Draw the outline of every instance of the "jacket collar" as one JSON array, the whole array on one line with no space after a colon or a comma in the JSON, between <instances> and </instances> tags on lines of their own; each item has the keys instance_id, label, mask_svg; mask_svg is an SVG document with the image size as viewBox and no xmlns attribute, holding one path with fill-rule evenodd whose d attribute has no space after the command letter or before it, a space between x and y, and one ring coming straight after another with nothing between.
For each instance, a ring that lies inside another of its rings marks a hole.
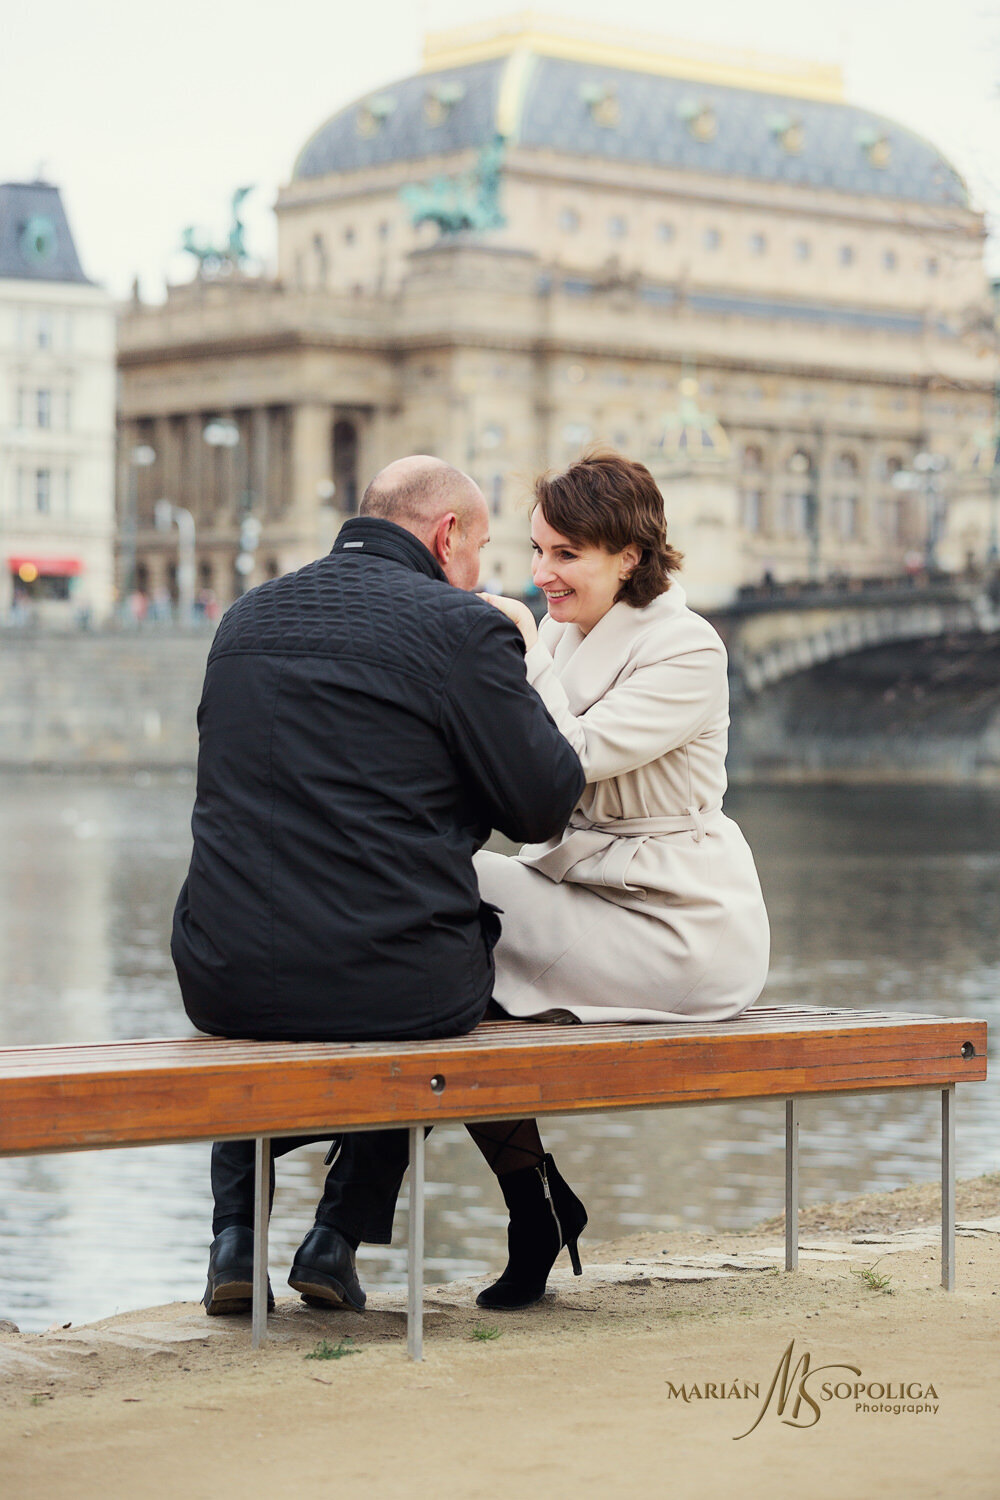
<instances>
[{"instance_id":1,"label":"jacket collar","mask_svg":"<svg viewBox=\"0 0 1000 1500\"><path fill-rule=\"evenodd\" d=\"M676 618L686 609L686 596L682 587L675 581L668 590L640 610L623 602L614 605L585 636L573 623L562 627L560 638L550 646L556 670L569 700L571 711L579 716L603 696L618 677L636 642L651 629L661 628L668 621Z\"/></svg>"},{"instance_id":2,"label":"jacket collar","mask_svg":"<svg viewBox=\"0 0 1000 1500\"><path fill-rule=\"evenodd\" d=\"M424 544L409 531L393 522L376 517L360 516L345 521L334 543L331 555L341 552L366 554L388 559L443 582L448 581L442 568Z\"/></svg>"}]
</instances>

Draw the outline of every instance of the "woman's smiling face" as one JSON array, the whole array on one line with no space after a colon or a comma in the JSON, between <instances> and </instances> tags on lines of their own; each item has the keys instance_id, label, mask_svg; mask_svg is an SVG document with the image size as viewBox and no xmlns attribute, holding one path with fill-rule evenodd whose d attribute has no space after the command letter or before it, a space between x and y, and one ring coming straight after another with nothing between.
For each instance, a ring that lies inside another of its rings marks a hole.
<instances>
[{"instance_id":1,"label":"woman's smiling face","mask_svg":"<svg viewBox=\"0 0 1000 1500\"><path fill-rule=\"evenodd\" d=\"M560 623L573 623L586 635L611 608L625 576L639 561L639 549L631 545L620 553L610 553L596 545L575 543L554 530L544 518L539 505L532 514L531 531L533 554L532 575L534 583L546 595L549 617Z\"/></svg>"}]
</instances>

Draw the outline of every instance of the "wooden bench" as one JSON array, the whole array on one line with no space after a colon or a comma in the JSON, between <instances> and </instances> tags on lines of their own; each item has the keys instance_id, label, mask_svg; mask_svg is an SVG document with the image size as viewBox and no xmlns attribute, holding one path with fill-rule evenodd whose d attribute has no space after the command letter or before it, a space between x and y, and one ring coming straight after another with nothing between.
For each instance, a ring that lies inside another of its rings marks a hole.
<instances>
[{"instance_id":1,"label":"wooden bench","mask_svg":"<svg viewBox=\"0 0 1000 1500\"><path fill-rule=\"evenodd\" d=\"M800 1098L919 1088L940 1088L942 1108L942 1286L954 1287L954 1085L986 1078L986 1023L910 1014L761 1006L730 1022L647 1025L548 1026L514 1022L486 1022L467 1037L429 1042L345 1044L275 1043L200 1038L0 1049L0 1156L227 1138L256 1138L255 1256L252 1337L255 1348L266 1337L267 1183L271 1137L405 1126L410 1130L410 1200L408 1266L408 1350L414 1360L422 1357L424 1129L429 1124L773 1098L785 1100L785 1267L794 1270L798 1259L798 1107Z\"/></svg>"}]
</instances>

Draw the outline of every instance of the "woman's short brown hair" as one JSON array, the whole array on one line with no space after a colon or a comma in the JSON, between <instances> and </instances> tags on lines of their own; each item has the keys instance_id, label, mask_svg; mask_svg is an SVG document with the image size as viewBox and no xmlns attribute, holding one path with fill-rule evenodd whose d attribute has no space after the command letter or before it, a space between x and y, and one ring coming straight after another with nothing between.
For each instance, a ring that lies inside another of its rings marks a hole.
<instances>
[{"instance_id":1,"label":"woman's short brown hair","mask_svg":"<svg viewBox=\"0 0 1000 1500\"><path fill-rule=\"evenodd\" d=\"M576 545L596 545L613 554L633 545L640 549L640 561L624 581L614 599L641 609L670 587L670 574L681 568L682 554L667 542L663 498L650 471L642 463L630 460L610 449L591 449L562 473L540 475L535 484L535 498L547 523Z\"/></svg>"}]
</instances>

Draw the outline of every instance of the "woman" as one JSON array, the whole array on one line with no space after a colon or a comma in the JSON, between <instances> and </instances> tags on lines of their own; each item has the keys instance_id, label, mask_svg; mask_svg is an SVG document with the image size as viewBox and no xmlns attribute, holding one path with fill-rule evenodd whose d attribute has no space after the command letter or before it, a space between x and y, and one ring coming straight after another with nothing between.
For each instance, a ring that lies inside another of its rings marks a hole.
<instances>
[{"instance_id":1,"label":"woman","mask_svg":"<svg viewBox=\"0 0 1000 1500\"><path fill-rule=\"evenodd\" d=\"M525 640L527 676L583 764L588 783L563 835L509 857L482 851L476 858L481 895L503 911L503 930L496 952L495 1002L508 1016L591 1022L705 1021L732 1018L753 1003L763 989L768 963L768 923L753 859L738 826L722 814L728 720L726 652L713 626L687 608L683 591L673 578L682 558L667 542L662 498L649 470L612 452L593 452L558 476L539 479L532 518L533 580L547 598L548 614L539 631L526 605L486 594L519 628ZM511 1215L508 1266L499 1281L479 1295L480 1306L520 1308L540 1299L558 1251L566 1243L579 1275L576 1241L586 1222L586 1212L545 1153L534 1121L470 1129L498 1177Z\"/></svg>"}]
</instances>

